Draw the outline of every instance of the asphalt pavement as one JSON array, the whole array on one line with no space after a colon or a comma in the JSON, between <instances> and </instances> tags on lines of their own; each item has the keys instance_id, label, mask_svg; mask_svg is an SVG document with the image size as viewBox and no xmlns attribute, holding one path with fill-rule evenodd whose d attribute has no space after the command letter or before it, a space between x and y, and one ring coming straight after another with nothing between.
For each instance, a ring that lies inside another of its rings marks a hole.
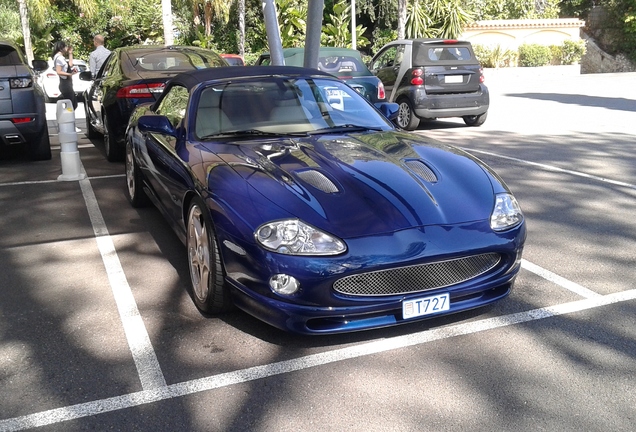
<instances>
[{"instance_id":1,"label":"asphalt pavement","mask_svg":"<svg viewBox=\"0 0 636 432\"><path fill-rule=\"evenodd\" d=\"M85 179L60 182L61 161L54 119L55 104L48 104L53 160L32 162L16 152L0 158L0 395L0 430L243 431L632 431L636 418L636 226L632 215L636 213L636 74L580 75L571 69L561 68L548 75L525 70L485 72L492 98L488 121L480 128L467 128L459 119L424 122L416 133L461 147L493 166L515 193L527 217L528 235L521 272L511 297L486 309L387 329L324 337L302 337L275 330L239 311L211 318L198 313L187 293L188 270L183 246L154 208L132 209L125 200L123 164L106 162L101 139L90 140L79 132L78 148ZM86 131L82 106L75 113L77 126Z\"/></svg>"}]
</instances>

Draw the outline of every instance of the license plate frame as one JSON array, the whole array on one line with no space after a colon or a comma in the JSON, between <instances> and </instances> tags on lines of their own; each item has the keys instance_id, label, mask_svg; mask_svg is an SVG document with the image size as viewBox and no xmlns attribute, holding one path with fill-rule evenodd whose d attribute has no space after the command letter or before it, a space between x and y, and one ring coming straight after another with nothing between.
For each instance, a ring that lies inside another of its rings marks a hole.
<instances>
[{"instance_id":1,"label":"license plate frame","mask_svg":"<svg viewBox=\"0 0 636 432\"><path fill-rule=\"evenodd\" d=\"M441 294L406 300L402 302L403 319L407 320L423 316L430 315L450 310L450 298L449 293L441 293Z\"/></svg>"}]
</instances>

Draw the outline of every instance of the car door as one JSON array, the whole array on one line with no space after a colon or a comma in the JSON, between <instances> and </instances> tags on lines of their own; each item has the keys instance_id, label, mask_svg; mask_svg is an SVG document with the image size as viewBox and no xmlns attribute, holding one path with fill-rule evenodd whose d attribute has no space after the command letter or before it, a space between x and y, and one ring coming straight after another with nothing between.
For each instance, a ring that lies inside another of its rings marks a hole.
<instances>
[{"instance_id":1,"label":"car door","mask_svg":"<svg viewBox=\"0 0 636 432\"><path fill-rule=\"evenodd\" d=\"M192 189L192 182L187 162L183 161L177 153L177 147L184 144L184 138L182 121L185 115L189 98L188 90L184 87L177 85L172 85L160 102L155 112L168 118L172 125L180 133L178 138L167 134L155 133L148 133L145 140L147 153L146 165L143 169L147 178L156 194L162 211L172 224L179 226L183 223L181 210L186 190Z\"/></svg>"},{"instance_id":2,"label":"car door","mask_svg":"<svg viewBox=\"0 0 636 432\"><path fill-rule=\"evenodd\" d=\"M399 72L403 62L405 49L405 44L391 44L379 52L372 61L370 69L372 73L378 77L383 83L389 101L393 101L394 88L398 79Z\"/></svg>"},{"instance_id":3,"label":"car door","mask_svg":"<svg viewBox=\"0 0 636 432\"><path fill-rule=\"evenodd\" d=\"M87 100L85 101L86 115L89 116L91 123L96 130L103 134L104 132L104 127L102 121L102 113L103 101L105 92L104 87L104 82L111 77L118 66L118 56L116 53L112 53L107 59L93 81L93 82L87 93Z\"/></svg>"}]
</instances>

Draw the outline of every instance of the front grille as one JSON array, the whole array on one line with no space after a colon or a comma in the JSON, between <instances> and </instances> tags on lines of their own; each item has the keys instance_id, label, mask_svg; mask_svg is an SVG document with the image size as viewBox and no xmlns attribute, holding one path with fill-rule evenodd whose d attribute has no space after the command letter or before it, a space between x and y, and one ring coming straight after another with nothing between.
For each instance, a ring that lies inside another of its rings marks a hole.
<instances>
[{"instance_id":1,"label":"front grille","mask_svg":"<svg viewBox=\"0 0 636 432\"><path fill-rule=\"evenodd\" d=\"M390 269L354 275L337 280L333 286L338 293L356 296L374 296L397 295L430 290L451 286L471 279L487 272L496 266L500 261L500 255L493 253L479 255L425 264Z\"/></svg>"}]
</instances>

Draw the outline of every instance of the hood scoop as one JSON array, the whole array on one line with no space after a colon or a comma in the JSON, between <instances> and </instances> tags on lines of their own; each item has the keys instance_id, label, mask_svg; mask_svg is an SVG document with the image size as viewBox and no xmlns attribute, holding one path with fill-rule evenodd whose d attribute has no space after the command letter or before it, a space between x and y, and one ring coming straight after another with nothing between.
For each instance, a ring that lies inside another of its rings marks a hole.
<instances>
[{"instance_id":1,"label":"hood scoop","mask_svg":"<svg viewBox=\"0 0 636 432\"><path fill-rule=\"evenodd\" d=\"M405 160L404 163L414 174L426 181L430 183L437 183L438 179L437 175L433 171L430 167L420 160Z\"/></svg>"},{"instance_id":2,"label":"hood scoop","mask_svg":"<svg viewBox=\"0 0 636 432\"><path fill-rule=\"evenodd\" d=\"M321 191L325 193L336 193L340 192L340 190L335 183L322 173L316 170L312 169L306 169L308 170L296 171L295 174L296 176L306 183Z\"/></svg>"}]
</instances>

